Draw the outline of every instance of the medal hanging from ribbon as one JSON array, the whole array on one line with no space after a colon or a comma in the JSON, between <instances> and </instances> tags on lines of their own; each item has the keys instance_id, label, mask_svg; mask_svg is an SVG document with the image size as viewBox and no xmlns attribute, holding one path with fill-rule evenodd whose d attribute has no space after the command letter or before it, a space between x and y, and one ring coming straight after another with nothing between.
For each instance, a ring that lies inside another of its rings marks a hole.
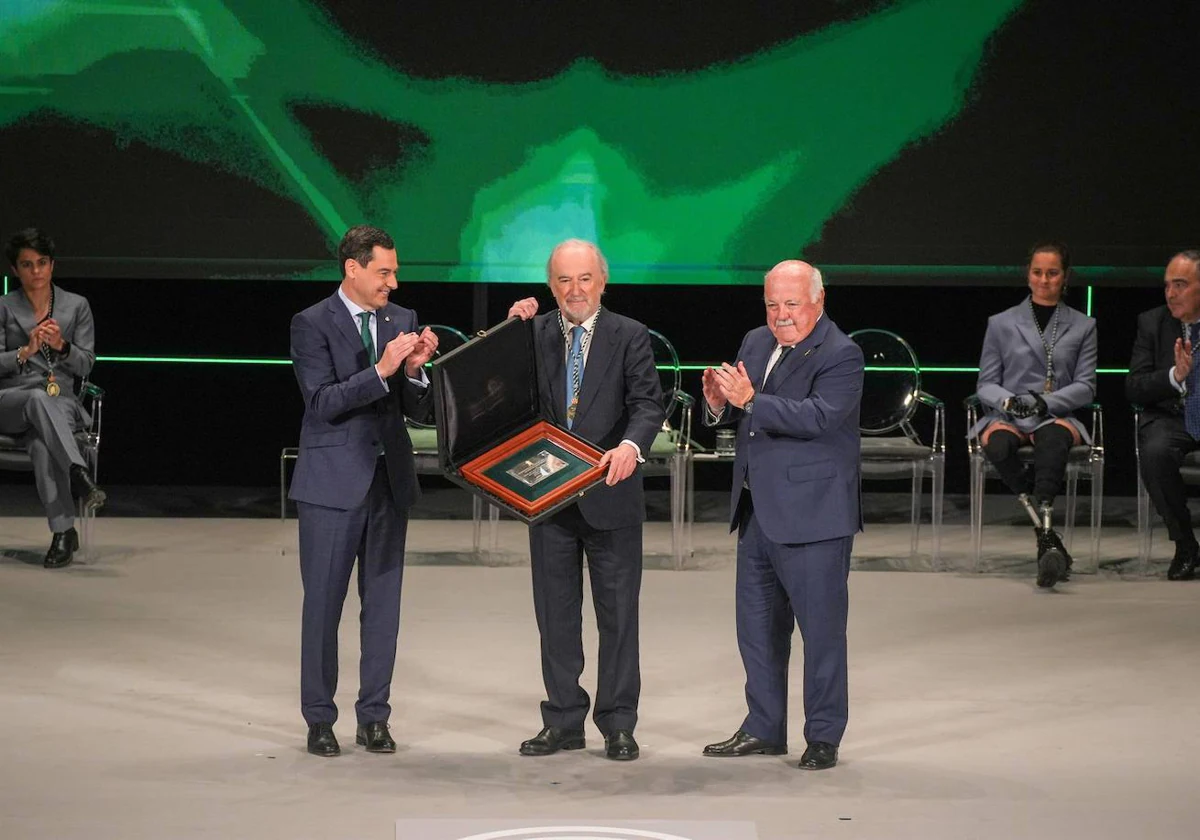
<instances>
[{"instance_id":1,"label":"medal hanging from ribbon","mask_svg":"<svg viewBox=\"0 0 1200 840\"><path fill-rule=\"evenodd\" d=\"M1057 303L1051 319L1046 328L1052 331L1049 343L1046 339L1046 331L1040 327L1031 297L1029 297L1029 306L1034 325L1041 340L1045 353L1045 363L1046 371L1043 392L1047 394L1053 392L1055 382L1053 368L1053 356L1058 337L1061 303Z\"/></svg>"},{"instance_id":2,"label":"medal hanging from ribbon","mask_svg":"<svg viewBox=\"0 0 1200 840\"><path fill-rule=\"evenodd\" d=\"M585 354L589 345L592 333L580 326L568 327L560 312L560 326L565 337L569 342L567 354L567 369L566 374L568 392L567 396L566 417L568 428L572 428L578 409ZM593 322L593 332L596 327Z\"/></svg>"},{"instance_id":3,"label":"medal hanging from ribbon","mask_svg":"<svg viewBox=\"0 0 1200 840\"><path fill-rule=\"evenodd\" d=\"M54 357L52 349L46 344L42 343L39 349L47 365L47 380L44 386L45 390L50 397L57 397L61 392L61 387L56 379L54 371ZM46 315L39 324L52 318L53 314L55 298L53 285L51 286L50 293L49 307Z\"/></svg>"}]
</instances>

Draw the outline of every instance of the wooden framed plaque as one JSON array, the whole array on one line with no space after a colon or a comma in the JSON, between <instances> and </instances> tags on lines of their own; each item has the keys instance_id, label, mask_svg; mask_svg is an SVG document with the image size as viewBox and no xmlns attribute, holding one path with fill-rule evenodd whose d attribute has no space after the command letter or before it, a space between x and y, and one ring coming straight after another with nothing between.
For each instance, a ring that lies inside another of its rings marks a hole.
<instances>
[{"instance_id":1,"label":"wooden framed plaque","mask_svg":"<svg viewBox=\"0 0 1200 840\"><path fill-rule=\"evenodd\" d=\"M464 478L532 519L556 507L579 491L590 486L604 474L604 469L597 465L603 454L599 449L543 420L467 463L460 470Z\"/></svg>"},{"instance_id":2,"label":"wooden framed plaque","mask_svg":"<svg viewBox=\"0 0 1200 840\"><path fill-rule=\"evenodd\" d=\"M512 318L433 362L431 379L438 425L438 462L447 477L491 504L496 504L527 523L533 523L571 504L604 479L605 470L597 467L604 451L549 419L542 409L532 322Z\"/></svg>"}]
</instances>

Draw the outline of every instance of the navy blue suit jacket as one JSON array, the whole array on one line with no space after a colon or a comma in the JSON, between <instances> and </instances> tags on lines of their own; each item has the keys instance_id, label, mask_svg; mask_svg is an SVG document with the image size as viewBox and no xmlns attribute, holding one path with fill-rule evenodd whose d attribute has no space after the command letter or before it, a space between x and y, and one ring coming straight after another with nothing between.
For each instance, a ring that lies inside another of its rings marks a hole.
<instances>
[{"instance_id":1,"label":"navy blue suit jacket","mask_svg":"<svg viewBox=\"0 0 1200 840\"><path fill-rule=\"evenodd\" d=\"M862 528L860 496L860 441L859 422L864 366L862 350L824 314L811 332L779 365L768 394L761 391L767 363L777 343L766 325L746 333L736 360L743 362L756 391L751 414L727 405L717 424L737 422L737 442L731 499L731 530L738 528L737 516L744 482L751 488L755 514L767 539L780 544L810 543L853 535Z\"/></svg>"},{"instance_id":2,"label":"navy blue suit jacket","mask_svg":"<svg viewBox=\"0 0 1200 840\"><path fill-rule=\"evenodd\" d=\"M596 322L581 386L579 403L572 431L607 452L626 438L640 446L643 457L647 456L665 417L659 380L646 326L604 308ZM539 393L543 415L566 427L565 343L557 310L534 317L534 323L541 378ZM640 524L646 518L641 468L630 477L614 486L596 485L577 504L587 522L594 528L608 530Z\"/></svg>"},{"instance_id":3,"label":"navy blue suit jacket","mask_svg":"<svg viewBox=\"0 0 1200 840\"><path fill-rule=\"evenodd\" d=\"M419 498L410 439L404 421L405 414L421 422L428 422L433 410L430 389L416 386L406 377L403 364L385 387L369 360L358 326L337 293L294 316L291 325L291 356L305 406L300 438L300 450L288 497L295 500L349 511L363 502L371 485L380 446L384 451L393 497L399 510L406 510ZM418 324L416 312L390 303L377 312L377 347L381 349L401 332L414 332Z\"/></svg>"}]
</instances>

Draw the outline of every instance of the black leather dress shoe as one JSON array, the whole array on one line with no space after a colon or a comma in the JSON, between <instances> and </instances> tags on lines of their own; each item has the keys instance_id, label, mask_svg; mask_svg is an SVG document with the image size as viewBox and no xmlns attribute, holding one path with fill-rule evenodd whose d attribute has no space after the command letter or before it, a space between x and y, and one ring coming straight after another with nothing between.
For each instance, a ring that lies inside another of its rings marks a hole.
<instances>
[{"instance_id":1,"label":"black leather dress shoe","mask_svg":"<svg viewBox=\"0 0 1200 840\"><path fill-rule=\"evenodd\" d=\"M307 739L307 751L311 754L324 757L332 757L340 754L340 747L334 734L331 723L313 723L309 728Z\"/></svg>"},{"instance_id":2,"label":"black leather dress shoe","mask_svg":"<svg viewBox=\"0 0 1200 840\"><path fill-rule=\"evenodd\" d=\"M639 747L630 730L615 730L605 738L606 758L619 761L629 761L636 760L640 753Z\"/></svg>"},{"instance_id":3,"label":"black leather dress shoe","mask_svg":"<svg viewBox=\"0 0 1200 840\"><path fill-rule=\"evenodd\" d=\"M550 726L545 726L537 736L522 743L519 751L521 755L530 756L542 756L554 754L560 750L576 750L585 748L585 739L583 730L564 729Z\"/></svg>"},{"instance_id":4,"label":"black leather dress shoe","mask_svg":"<svg viewBox=\"0 0 1200 840\"><path fill-rule=\"evenodd\" d=\"M380 753L395 753L396 745L389 733L387 722L380 721L364 724L360 724L357 729L356 738L356 744L364 746L367 752Z\"/></svg>"},{"instance_id":5,"label":"black leather dress shoe","mask_svg":"<svg viewBox=\"0 0 1200 840\"><path fill-rule=\"evenodd\" d=\"M1177 544L1175 554L1167 573L1168 580L1190 580L1195 578L1198 562L1200 562L1200 548L1193 546L1181 546Z\"/></svg>"},{"instance_id":6,"label":"black leather dress shoe","mask_svg":"<svg viewBox=\"0 0 1200 840\"><path fill-rule=\"evenodd\" d=\"M52 543L44 559L44 567L50 569L64 568L72 562L74 553L79 547L79 541L77 533L73 527L66 531L53 533Z\"/></svg>"},{"instance_id":7,"label":"black leather dress shoe","mask_svg":"<svg viewBox=\"0 0 1200 840\"><path fill-rule=\"evenodd\" d=\"M714 757L737 757L755 754L770 755L782 755L788 752L787 745L768 742L739 729L732 737L724 741L708 745L703 749L703 755Z\"/></svg>"},{"instance_id":8,"label":"black leather dress shoe","mask_svg":"<svg viewBox=\"0 0 1200 840\"><path fill-rule=\"evenodd\" d=\"M799 769L812 770L819 770L832 768L836 765L838 758L838 746L823 742L812 742L806 749L798 765Z\"/></svg>"},{"instance_id":9,"label":"black leather dress shoe","mask_svg":"<svg viewBox=\"0 0 1200 840\"><path fill-rule=\"evenodd\" d=\"M80 465L72 465L70 469L70 479L71 491L74 498L83 500L86 509L93 510L102 507L106 499L106 493L94 483L90 473L86 468Z\"/></svg>"}]
</instances>

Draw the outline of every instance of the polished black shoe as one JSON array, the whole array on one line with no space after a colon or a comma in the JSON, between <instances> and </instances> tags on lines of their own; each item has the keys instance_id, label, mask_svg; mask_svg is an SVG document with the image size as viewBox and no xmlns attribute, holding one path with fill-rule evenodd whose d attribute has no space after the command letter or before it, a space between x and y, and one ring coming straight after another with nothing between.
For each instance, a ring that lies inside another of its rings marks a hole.
<instances>
[{"instance_id":1,"label":"polished black shoe","mask_svg":"<svg viewBox=\"0 0 1200 840\"><path fill-rule=\"evenodd\" d=\"M71 491L74 498L83 500L85 508L90 511L102 507L106 499L106 493L94 483L90 473L85 466L77 465L72 465L70 469L70 479Z\"/></svg>"},{"instance_id":2,"label":"polished black shoe","mask_svg":"<svg viewBox=\"0 0 1200 840\"><path fill-rule=\"evenodd\" d=\"M640 755L639 747L630 730L615 730L605 738L605 756L609 759L619 761L629 761L636 760Z\"/></svg>"},{"instance_id":3,"label":"polished black shoe","mask_svg":"<svg viewBox=\"0 0 1200 840\"><path fill-rule=\"evenodd\" d=\"M340 747L334 734L331 723L313 723L309 728L307 739L307 751L311 754L324 757L332 757L340 754Z\"/></svg>"},{"instance_id":4,"label":"polished black shoe","mask_svg":"<svg viewBox=\"0 0 1200 840\"><path fill-rule=\"evenodd\" d=\"M1181 545L1177 543L1175 554L1167 573L1168 580L1174 581L1183 580L1191 580L1195 578L1198 562L1200 562L1200 547L1195 546Z\"/></svg>"},{"instance_id":5,"label":"polished black shoe","mask_svg":"<svg viewBox=\"0 0 1200 840\"><path fill-rule=\"evenodd\" d=\"M1057 535L1051 530L1047 531L1041 528L1036 528L1038 557L1036 585L1041 588L1050 588L1059 582L1067 571L1067 559L1063 551L1058 547L1061 543L1056 539Z\"/></svg>"},{"instance_id":6,"label":"polished black shoe","mask_svg":"<svg viewBox=\"0 0 1200 840\"><path fill-rule=\"evenodd\" d=\"M79 547L78 535L74 527L62 532L53 533L51 545L44 559L44 567L48 569L59 569L70 565L73 560L73 554Z\"/></svg>"},{"instance_id":7,"label":"polished black shoe","mask_svg":"<svg viewBox=\"0 0 1200 840\"><path fill-rule=\"evenodd\" d=\"M740 728L732 737L724 741L707 745L703 751L703 756L718 757L737 757L755 754L768 755L782 755L788 752L787 745L768 742L747 733Z\"/></svg>"},{"instance_id":8,"label":"polished black shoe","mask_svg":"<svg viewBox=\"0 0 1200 840\"><path fill-rule=\"evenodd\" d=\"M838 746L823 742L813 742L808 745L798 765L798 769L813 770L820 770L832 768L837 764L838 756Z\"/></svg>"},{"instance_id":9,"label":"polished black shoe","mask_svg":"<svg viewBox=\"0 0 1200 840\"><path fill-rule=\"evenodd\" d=\"M521 755L530 756L541 756L550 755L562 750L576 750L585 748L585 739L583 730L563 729L558 727L546 726L537 736L522 743L519 750Z\"/></svg>"},{"instance_id":10,"label":"polished black shoe","mask_svg":"<svg viewBox=\"0 0 1200 840\"><path fill-rule=\"evenodd\" d=\"M396 749L396 744L389 733L389 728L386 722L381 721L358 725L356 735L356 744L365 747L367 752L380 753L394 753Z\"/></svg>"}]
</instances>

